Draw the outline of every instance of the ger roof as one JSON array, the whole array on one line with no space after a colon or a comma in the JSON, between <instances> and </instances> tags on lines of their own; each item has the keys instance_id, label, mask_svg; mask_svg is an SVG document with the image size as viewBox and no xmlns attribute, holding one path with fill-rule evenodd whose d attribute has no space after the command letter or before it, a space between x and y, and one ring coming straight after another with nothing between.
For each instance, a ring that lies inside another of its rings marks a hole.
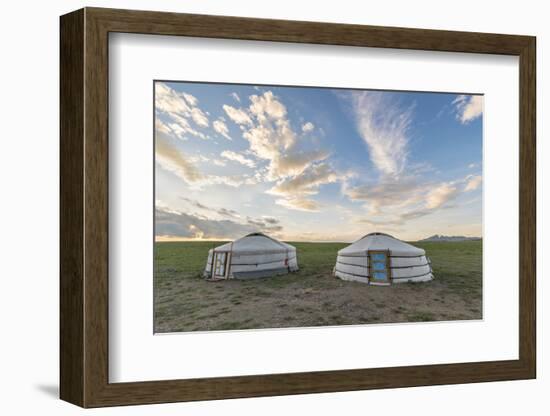
<instances>
[{"instance_id":1,"label":"ger roof","mask_svg":"<svg viewBox=\"0 0 550 416\"><path fill-rule=\"evenodd\" d=\"M295 247L289 244L277 240L262 233L257 232L249 234L234 241L219 246L214 249L216 251L231 251L237 253L268 253L281 252L294 251Z\"/></svg>"},{"instance_id":2,"label":"ger roof","mask_svg":"<svg viewBox=\"0 0 550 416\"><path fill-rule=\"evenodd\" d=\"M390 250L390 254L396 256L418 256L425 255L425 250L404 242L388 234L377 232L373 232L364 236L350 245L338 251L338 255L350 255L354 256L361 255L366 255L369 250Z\"/></svg>"}]
</instances>

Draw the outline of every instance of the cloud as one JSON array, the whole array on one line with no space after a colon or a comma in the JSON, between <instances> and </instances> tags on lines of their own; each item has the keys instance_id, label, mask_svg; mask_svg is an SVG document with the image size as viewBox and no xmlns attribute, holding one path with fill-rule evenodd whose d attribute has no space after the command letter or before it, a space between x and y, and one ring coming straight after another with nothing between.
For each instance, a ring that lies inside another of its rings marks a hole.
<instances>
[{"instance_id":1,"label":"cloud","mask_svg":"<svg viewBox=\"0 0 550 416\"><path fill-rule=\"evenodd\" d=\"M196 124L202 127L208 127L209 125L209 121L207 117L203 111L196 107L191 109L191 117Z\"/></svg>"},{"instance_id":2,"label":"cloud","mask_svg":"<svg viewBox=\"0 0 550 416\"><path fill-rule=\"evenodd\" d=\"M247 217L247 223L255 227L259 230L271 232L276 232L280 231L284 228L280 225L278 220L272 217L264 216L265 217L255 218Z\"/></svg>"},{"instance_id":3,"label":"cloud","mask_svg":"<svg viewBox=\"0 0 550 416\"><path fill-rule=\"evenodd\" d=\"M216 132L224 137L229 140L232 140L228 133L228 128L224 120L222 119L218 119L213 122L213 127Z\"/></svg>"},{"instance_id":4,"label":"cloud","mask_svg":"<svg viewBox=\"0 0 550 416\"><path fill-rule=\"evenodd\" d=\"M351 99L356 121L358 132L368 147L370 159L381 174L398 177L403 171L407 160L408 133L412 118L412 108L402 108L399 103L392 99L390 94L386 92L369 91L351 92Z\"/></svg>"},{"instance_id":5,"label":"cloud","mask_svg":"<svg viewBox=\"0 0 550 416\"><path fill-rule=\"evenodd\" d=\"M209 121L207 115L198 106L198 99L192 95L184 92L179 92L162 82L155 83L155 104L156 120L159 120L159 115L164 115L169 121L158 124L155 122L156 128L168 127L169 132L164 129L163 132L167 134L172 134L181 139L185 140L187 134L203 139L207 138L205 134L190 125L191 120L197 127L204 128L209 127Z\"/></svg>"},{"instance_id":6,"label":"cloud","mask_svg":"<svg viewBox=\"0 0 550 416\"><path fill-rule=\"evenodd\" d=\"M186 115L190 114L191 108L184 95L167 86L165 83L155 83L155 109L162 112L174 114Z\"/></svg>"},{"instance_id":7,"label":"cloud","mask_svg":"<svg viewBox=\"0 0 550 416\"><path fill-rule=\"evenodd\" d=\"M165 134L170 135L172 132L171 128L159 118L156 118L155 121L155 128L156 132Z\"/></svg>"},{"instance_id":8,"label":"cloud","mask_svg":"<svg viewBox=\"0 0 550 416\"><path fill-rule=\"evenodd\" d=\"M157 131L160 125L161 129L160 131L169 135L172 135L182 140L187 140L189 135L200 138L206 140L207 138L205 134L191 127L189 123L186 119L175 114L173 114L169 117L173 120L171 122L165 123L157 116L156 121L155 120Z\"/></svg>"},{"instance_id":9,"label":"cloud","mask_svg":"<svg viewBox=\"0 0 550 416\"><path fill-rule=\"evenodd\" d=\"M432 214L441 209L451 208L452 202L462 193L470 190L468 184L474 179L471 175L455 181L436 183L419 181L414 177L405 178L400 182L388 182L369 185L365 184L355 187L344 187L344 193L353 201L364 201L367 209L366 217L361 217L356 221L374 226L403 225L407 221L412 220Z\"/></svg>"},{"instance_id":10,"label":"cloud","mask_svg":"<svg viewBox=\"0 0 550 416\"><path fill-rule=\"evenodd\" d=\"M453 199L457 196L459 191L457 187L450 183L444 183L428 191L426 198L425 207L429 210L433 210L439 208L444 205L448 201Z\"/></svg>"},{"instance_id":11,"label":"cloud","mask_svg":"<svg viewBox=\"0 0 550 416\"><path fill-rule=\"evenodd\" d=\"M231 160L251 168L255 167L255 163L253 160L249 159L238 153L231 151L226 151L228 150L224 151L219 155L229 160Z\"/></svg>"},{"instance_id":12,"label":"cloud","mask_svg":"<svg viewBox=\"0 0 550 416\"><path fill-rule=\"evenodd\" d=\"M238 102L242 101L241 100L239 96L236 92L232 92L231 95L233 98L234 99Z\"/></svg>"},{"instance_id":13,"label":"cloud","mask_svg":"<svg viewBox=\"0 0 550 416\"><path fill-rule=\"evenodd\" d=\"M291 198L295 198L300 195L313 195L317 194L321 185L325 184L334 183L341 179L341 175L334 171L328 163L321 162L313 166L302 174L289 178L281 180L267 192L274 195L285 196Z\"/></svg>"},{"instance_id":14,"label":"cloud","mask_svg":"<svg viewBox=\"0 0 550 416\"><path fill-rule=\"evenodd\" d=\"M330 154L324 149L308 149L302 148L287 116L286 106L269 90L260 95L253 95L249 97L251 103L248 108L237 109L230 106L224 105L224 109L230 119L241 126L243 130L243 136L249 143L250 151L258 158L268 161L268 169L267 176L270 181L275 181L285 177L300 175L313 163L327 158Z\"/></svg>"},{"instance_id":15,"label":"cloud","mask_svg":"<svg viewBox=\"0 0 550 416\"><path fill-rule=\"evenodd\" d=\"M161 135L156 138L155 151L155 157L156 163L160 164L165 169L175 174L187 183L195 183L204 179L204 177L189 159L181 152L173 146Z\"/></svg>"},{"instance_id":16,"label":"cloud","mask_svg":"<svg viewBox=\"0 0 550 416\"><path fill-rule=\"evenodd\" d=\"M189 185L196 189L206 186L215 185L224 185L232 187L239 187L245 185L253 185L257 183L257 179L249 175L207 175L200 172L193 162L199 162L210 161L210 159L202 155L194 156L190 156L186 155L175 147L165 135L159 134L156 139L155 150L155 162L164 169L173 173ZM212 162L216 165L216 159Z\"/></svg>"},{"instance_id":17,"label":"cloud","mask_svg":"<svg viewBox=\"0 0 550 416\"><path fill-rule=\"evenodd\" d=\"M483 96L479 95L459 95L452 103L455 105L456 117L460 120L462 124L466 124L474 120L479 117L483 114L483 106L484 100Z\"/></svg>"},{"instance_id":18,"label":"cloud","mask_svg":"<svg viewBox=\"0 0 550 416\"><path fill-rule=\"evenodd\" d=\"M315 127L313 123L309 122L308 122L302 125L302 131L305 133L313 131Z\"/></svg>"},{"instance_id":19,"label":"cloud","mask_svg":"<svg viewBox=\"0 0 550 416\"><path fill-rule=\"evenodd\" d=\"M351 201L362 202L366 211L364 216L356 218L358 222L368 224L374 227L387 227L403 225L408 221L420 218L450 207L460 194L480 185L471 177L450 181L439 182L428 179L424 170L408 163L410 135L409 131L413 118L413 107L404 107L387 92L352 92L351 99L359 134L368 147L370 158L379 174L378 178L374 177L366 182L353 184L353 181L346 179L343 184L342 191Z\"/></svg>"},{"instance_id":20,"label":"cloud","mask_svg":"<svg viewBox=\"0 0 550 416\"><path fill-rule=\"evenodd\" d=\"M229 118L236 123L240 125L244 125L246 124L251 125L252 121L248 114L244 110L235 108L229 105L223 105L223 109Z\"/></svg>"},{"instance_id":21,"label":"cloud","mask_svg":"<svg viewBox=\"0 0 550 416\"><path fill-rule=\"evenodd\" d=\"M402 210L405 207L420 203L429 188L428 184L420 183L416 177L401 177L399 181L392 178L385 178L377 182L362 183L354 186L345 182L342 191L351 201L364 201L369 211L369 215L377 215L383 212Z\"/></svg>"},{"instance_id":22,"label":"cloud","mask_svg":"<svg viewBox=\"0 0 550 416\"><path fill-rule=\"evenodd\" d=\"M155 233L156 237L171 237L195 239L232 239L247 233L251 228L231 220L214 220L180 212L169 211L158 207L155 211Z\"/></svg>"},{"instance_id":23,"label":"cloud","mask_svg":"<svg viewBox=\"0 0 550 416\"><path fill-rule=\"evenodd\" d=\"M270 161L270 167L274 177L281 175L285 176L293 173L279 170L274 171L276 166L284 166L284 163L279 163L281 159L289 159L291 157L287 151L295 142L295 137L294 132L290 129L287 120L282 120L277 123L268 122L266 118L261 123L252 127L244 132L243 136L249 143L251 151L259 158Z\"/></svg>"},{"instance_id":24,"label":"cloud","mask_svg":"<svg viewBox=\"0 0 550 416\"><path fill-rule=\"evenodd\" d=\"M182 93L183 96L188 103L192 106L197 106L198 104L198 99L192 95L187 93Z\"/></svg>"},{"instance_id":25,"label":"cloud","mask_svg":"<svg viewBox=\"0 0 550 416\"><path fill-rule=\"evenodd\" d=\"M225 167L227 165L226 162L226 161L219 159L212 159L212 163L217 166L221 167Z\"/></svg>"},{"instance_id":26,"label":"cloud","mask_svg":"<svg viewBox=\"0 0 550 416\"><path fill-rule=\"evenodd\" d=\"M320 208L320 204L313 200L305 198L295 197L297 198L278 199L274 202L279 205L289 209L310 212L318 212Z\"/></svg>"},{"instance_id":27,"label":"cloud","mask_svg":"<svg viewBox=\"0 0 550 416\"><path fill-rule=\"evenodd\" d=\"M203 163L210 162L211 160L211 159L201 154L197 154L199 155L190 156L188 159L190 162L195 163Z\"/></svg>"},{"instance_id":28,"label":"cloud","mask_svg":"<svg viewBox=\"0 0 550 416\"><path fill-rule=\"evenodd\" d=\"M190 198L185 197L181 197L181 199L187 202L191 205L197 208L204 210L209 210L211 209L196 200L194 200ZM157 207L160 205L157 201Z\"/></svg>"},{"instance_id":29,"label":"cloud","mask_svg":"<svg viewBox=\"0 0 550 416\"><path fill-rule=\"evenodd\" d=\"M309 151L291 151L280 154L276 154L271 161L268 171L268 178L273 181L281 178L282 177L295 177L302 174L312 167L315 162L319 162L327 159L331 154L325 150L311 150Z\"/></svg>"},{"instance_id":30,"label":"cloud","mask_svg":"<svg viewBox=\"0 0 550 416\"><path fill-rule=\"evenodd\" d=\"M225 216L235 218L239 218L240 216L237 212L237 211L229 209L223 208L219 208L217 211L217 213L223 216Z\"/></svg>"},{"instance_id":31,"label":"cloud","mask_svg":"<svg viewBox=\"0 0 550 416\"><path fill-rule=\"evenodd\" d=\"M248 175L225 175L221 176L215 175L208 175L198 185L224 185L236 188L245 185L254 185L258 183L257 179L252 176Z\"/></svg>"},{"instance_id":32,"label":"cloud","mask_svg":"<svg viewBox=\"0 0 550 416\"><path fill-rule=\"evenodd\" d=\"M252 103L249 108L251 113L255 115L261 121L264 117L268 117L274 120L281 120L286 116L287 112L286 107L274 95L270 90L261 95L253 95L249 97Z\"/></svg>"},{"instance_id":33,"label":"cloud","mask_svg":"<svg viewBox=\"0 0 550 416\"><path fill-rule=\"evenodd\" d=\"M217 214L223 217L240 218L240 216L237 211L231 209L223 208L217 208L209 207L198 201L190 198L184 197L180 197L180 199L186 202L191 206L207 212ZM165 207L158 203L157 203L157 207Z\"/></svg>"},{"instance_id":34,"label":"cloud","mask_svg":"<svg viewBox=\"0 0 550 416\"><path fill-rule=\"evenodd\" d=\"M263 232L277 235L284 228L277 222L274 224L266 221L262 218L257 219L248 217L245 222L241 222L231 219L214 219L203 216L195 215L168 209L168 208L157 205L155 212L155 233L156 237L167 237L187 239L207 239L232 240L253 232Z\"/></svg>"},{"instance_id":35,"label":"cloud","mask_svg":"<svg viewBox=\"0 0 550 416\"><path fill-rule=\"evenodd\" d=\"M482 182L482 177L479 175L472 175L467 178L467 182L465 187L464 190L466 192L475 190L479 188Z\"/></svg>"},{"instance_id":36,"label":"cloud","mask_svg":"<svg viewBox=\"0 0 550 416\"><path fill-rule=\"evenodd\" d=\"M283 198L276 201L279 205L289 208L313 211L318 209L318 204L311 200L297 197L294 188L300 187L310 195L317 194L321 185L339 180L339 175L333 171L329 164L323 162L331 155L328 151L310 143L295 132L288 117L288 110L282 101L270 91L266 91L261 94L249 96L250 103L248 107L240 108L224 105L224 109L229 118L241 127L243 138L249 142L249 152L262 161L267 161L267 168L256 180L277 183L268 192ZM300 127L304 131L311 131L314 127L312 123L307 123ZM326 175L322 179L319 175Z\"/></svg>"}]
</instances>

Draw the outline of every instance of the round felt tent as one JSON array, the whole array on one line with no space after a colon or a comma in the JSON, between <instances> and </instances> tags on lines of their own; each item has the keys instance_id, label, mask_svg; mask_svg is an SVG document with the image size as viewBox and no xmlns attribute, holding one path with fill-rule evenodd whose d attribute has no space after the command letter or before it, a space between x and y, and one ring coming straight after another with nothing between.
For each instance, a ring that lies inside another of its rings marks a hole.
<instances>
[{"instance_id":1,"label":"round felt tent","mask_svg":"<svg viewBox=\"0 0 550 416\"><path fill-rule=\"evenodd\" d=\"M252 233L234 241L209 250L204 276L211 279L244 279L266 277L288 273L298 270L296 251L295 247L261 233Z\"/></svg>"},{"instance_id":2,"label":"round felt tent","mask_svg":"<svg viewBox=\"0 0 550 416\"><path fill-rule=\"evenodd\" d=\"M389 285L393 283L428 281L433 279L431 263L424 250L399 240L387 234L376 232L368 234L346 247L338 251L337 261L334 270L334 275L344 280L356 281L376 285Z\"/></svg>"}]
</instances>

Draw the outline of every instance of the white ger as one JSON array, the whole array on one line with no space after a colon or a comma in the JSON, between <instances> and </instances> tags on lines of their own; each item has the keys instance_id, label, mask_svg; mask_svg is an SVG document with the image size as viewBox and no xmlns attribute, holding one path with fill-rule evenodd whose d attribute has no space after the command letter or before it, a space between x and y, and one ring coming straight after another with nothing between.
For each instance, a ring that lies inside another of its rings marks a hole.
<instances>
[{"instance_id":1,"label":"white ger","mask_svg":"<svg viewBox=\"0 0 550 416\"><path fill-rule=\"evenodd\" d=\"M261 233L252 233L241 238L209 250L208 258L204 273L205 277L212 279L244 279L266 277L288 273L298 270L296 251L295 247Z\"/></svg>"},{"instance_id":2,"label":"white ger","mask_svg":"<svg viewBox=\"0 0 550 416\"><path fill-rule=\"evenodd\" d=\"M399 240L387 234L376 232L366 235L348 246L338 251L337 261L333 274L341 279L361 282L374 285L389 285L393 283L430 281L434 278L430 260L426 255L425 250Z\"/></svg>"}]
</instances>

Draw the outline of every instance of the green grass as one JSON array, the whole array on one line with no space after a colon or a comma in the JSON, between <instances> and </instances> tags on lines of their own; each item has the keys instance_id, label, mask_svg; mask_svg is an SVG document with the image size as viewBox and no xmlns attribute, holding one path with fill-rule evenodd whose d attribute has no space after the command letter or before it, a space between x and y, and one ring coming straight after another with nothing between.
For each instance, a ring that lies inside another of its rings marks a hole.
<instances>
[{"instance_id":1,"label":"green grass","mask_svg":"<svg viewBox=\"0 0 550 416\"><path fill-rule=\"evenodd\" d=\"M296 247L300 272L285 275L245 281L231 280L207 283L202 276L209 249L224 242L164 242L155 244L155 328L156 332L226 330L258 328L292 327L391 322L410 322L482 318L482 241L464 242L434 242L414 244L425 249L431 260L436 279L432 282L400 284L387 287L377 287L355 282L345 282L332 277L337 251L347 245L342 243L291 243Z\"/></svg>"},{"instance_id":2,"label":"green grass","mask_svg":"<svg viewBox=\"0 0 550 416\"><path fill-rule=\"evenodd\" d=\"M434 273L438 280L443 283L448 287L449 292L458 294L467 300L476 299L481 301L482 291L482 241L465 241L463 242L437 242L415 243L415 245L424 249L431 260Z\"/></svg>"}]
</instances>

